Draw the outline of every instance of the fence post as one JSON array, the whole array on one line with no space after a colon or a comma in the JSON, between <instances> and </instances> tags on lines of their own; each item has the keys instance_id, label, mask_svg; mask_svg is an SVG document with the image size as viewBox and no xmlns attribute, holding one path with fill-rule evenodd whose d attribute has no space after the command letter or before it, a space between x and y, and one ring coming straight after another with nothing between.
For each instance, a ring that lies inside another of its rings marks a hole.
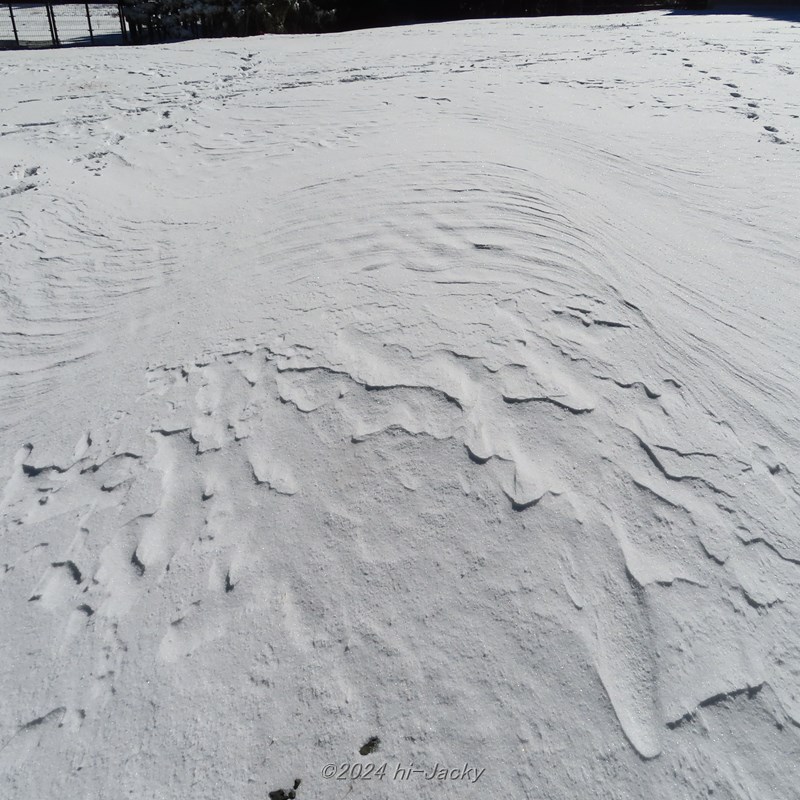
<instances>
[{"instance_id":1,"label":"fence post","mask_svg":"<svg viewBox=\"0 0 800 800\"><path fill-rule=\"evenodd\" d=\"M94 44L93 30L92 25L88 1L85 5L86 14L89 31L90 40L91 44Z\"/></svg>"},{"instance_id":2,"label":"fence post","mask_svg":"<svg viewBox=\"0 0 800 800\"><path fill-rule=\"evenodd\" d=\"M60 46L53 7L51 3L46 3L46 11L50 28L52 41L54 46Z\"/></svg>"},{"instance_id":3,"label":"fence post","mask_svg":"<svg viewBox=\"0 0 800 800\"><path fill-rule=\"evenodd\" d=\"M120 23L123 41L124 43L129 43L128 31L126 27L123 11L122 3L118 3L117 5Z\"/></svg>"},{"instance_id":4,"label":"fence post","mask_svg":"<svg viewBox=\"0 0 800 800\"><path fill-rule=\"evenodd\" d=\"M16 25L13 9L13 5L9 1L8 5L12 26L16 44L19 48L19 37Z\"/></svg>"}]
</instances>

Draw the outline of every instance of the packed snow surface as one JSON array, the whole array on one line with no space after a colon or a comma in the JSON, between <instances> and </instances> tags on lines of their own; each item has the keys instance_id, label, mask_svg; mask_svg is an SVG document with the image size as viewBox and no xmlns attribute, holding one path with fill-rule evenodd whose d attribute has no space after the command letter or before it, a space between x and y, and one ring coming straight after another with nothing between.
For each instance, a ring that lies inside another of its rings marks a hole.
<instances>
[{"instance_id":1,"label":"packed snow surface","mask_svg":"<svg viewBox=\"0 0 800 800\"><path fill-rule=\"evenodd\" d=\"M4 53L0 65L0 472L1 502L0 797L263 800L277 790L311 800L406 798L630 798L786 800L800 796L800 252L800 25L788 18L655 14L471 22L332 35L205 41L155 47Z\"/></svg>"}]
</instances>

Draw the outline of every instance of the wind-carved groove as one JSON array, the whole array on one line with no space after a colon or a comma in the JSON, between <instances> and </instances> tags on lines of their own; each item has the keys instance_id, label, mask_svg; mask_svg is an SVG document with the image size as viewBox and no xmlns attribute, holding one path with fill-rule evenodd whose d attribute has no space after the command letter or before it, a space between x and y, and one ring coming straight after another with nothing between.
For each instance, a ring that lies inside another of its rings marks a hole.
<instances>
[{"instance_id":1,"label":"wind-carved groove","mask_svg":"<svg viewBox=\"0 0 800 800\"><path fill-rule=\"evenodd\" d=\"M442 390L429 386L417 386L401 384L383 385L374 385L357 381L351 378L351 380L360 385L368 392L375 392L391 390L402 389L417 391L430 392L441 396L448 402L456 406L459 410L463 410L463 406L456 398Z\"/></svg>"},{"instance_id":2,"label":"wind-carved groove","mask_svg":"<svg viewBox=\"0 0 800 800\"><path fill-rule=\"evenodd\" d=\"M130 559L131 563L134 567L140 577L144 575L146 569L144 563L140 559L136 550L134 550L132 554Z\"/></svg>"},{"instance_id":3,"label":"wind-carved groove","mask_svg":"<svg viewBox=\"0 0 800 800\"><path fill-rule=\"evenodd\" d=\"M67 472L69 468L65 468L53 464L40 467L36 467L32 465L23 463L21 467L24 474L29 477L33 477L50 472L54 472L58 474L63 474Z\"/></svg>"},{"instance_id":4,"label":"wind-carved groove","mask_svg":"<svg viewBox=\"0 0 800 800\"><path fill-rule=\"evenodd\" d=\"M508 492L504 491L506 497L510 501L512 510L516 512L521 512L536 506L549 494L554 494L551 492L547 491L539 497L533 499L525 502L520 502L514 499Z\"/></svg>"},{"instance_id":5,"label":"wind-carved groove","mask_svg":"<svg viewBox=\"0 0 800 800\"><path fill-rule=\"evenodd\" d=\"M683 511L687 510L684 506L669 499L655 490L651 487L639 481L632 477L631 480L634 486L647 493L659 501L672 508Z\"/></svg>"},{"instance_id":6,"label":"wind-carved groove","mask_svg":"<svg viewBox=\"0 0 800 800\"><path fill-rule=\"evenodd\" d=\"M511 405L531 403L536 402L547 403L553 405L574 415L579 415L591 413L594 409L590 407L585 408L575 407L562 402L553 397L547 396L532 397L520 398L502 395L502 398L505 403Z\"/></svg>"},{"instance_id":7,"label":"wind-carved groove","mask_svg":"<svg viewBox=\"0 0 800 800\"><path fill-rule=\"evenodd\" d=\"M474 463L480 465L485 465L492 457L491 455L486 457L482 457L476 454L469 446L465 444L465 448L467 452L469 459Z\"/></svg>"},{"instance_id":8,"label":"wind-carved groove","mask_svg":"<svg viewBox=\"0 0 800 800\"><path fill-rule=\"evenodd\" d=\"M527 501L520 501L513 496L508 490L502 489L503 495L509 500L512 510L516 512L520 512L525 511L538 505L545 497L549 495L554 497L559 495L559 491L546 490L539 496ZM513 464L514 462L501 456L494 454L484 457L479 456L465 443L465 448L469 458L474 463L481 466L487 464L490 460L495 459L498 461Z\"/></svg>"},{"instance_id":9,"label":"wind-carved groove","mask_svg":"<svg viewBox=\"0 0 800 800\"><path fill-rule=\"evenodd\" d=\"M376 392L402 389L416 391L430 392L440 396L448 402L454 405L460 410L464 410L460 400L443 390L435 387L426 385L394 384L378 385L359 380L346 371L320 365L311 366L294 366L288 367L277 366L277 372L281 374L286 373L301 373L319 371L348 379L368 392ZM290 400L282 402L294 403Z\"/></svg>"},{"instance_id":10,"label":"wind-carved groove","mask_svg":"<svg viewBox=\"0 0 800 800\"><path fill-rule=\"evenodd\" d=\"M661 445L655 444L653 447L672 453L681 457L701 457L712 458L717 460L721 460L719 456L713 453L707 453L700 451L689 451L685 452L671 446Z\"/></svg>"},{"instance_id":11,"label":"wind-carved groove","mask_svg":"<svg viewBox=\"0 0 800 800\"><path fill-rule=\"evenodd\" d=\"M593 324L604 327L630 329L632 326L626 323L610 320L596 319L592 319Z\"/></svg>"},{"instance_id":12,"label":"wind-carved groove","mask_svg":"<svg viewBox=\"0 0 800 800\"><path fill-rule=\"evenodd\" d=\"M51 721L58 716L60 724L66 711L66 707L58 707L40 717L34 719L20 726L17 732L22 732L34 728Z\"/></svg>"},{"instance_id":13,"label":"wind-carved groove","mask_svg":"<svg viewBox=\"0 0 800 800\"><path fill-rule=\"evenodd\" d=\"M701 538L698 537L698 542L705 556L707 557L716 564L720 566L724 566L728 557L722 558L710 551L703 542Z\"/></svg>"},{"instance_id":14,"label":"wind-carved groove","mask_svg":"<svg viewBox=\"0 0 800 800\"><path fill-rule=\"evenodd\" d=\"M151 432L159 434L165 437L191 432L191 426L182 427L173 429L161 428L153 428Z\"/></svg>"},{"instance_id":15,"label":"wind-carved groove","mask_svg":"<svg viewBox=\"0 0 800 800\"><path fill-rule=\"evenodd\" d=\"M716 694L699 702L697 708L686 713L676 720L666 722L667 729L673 730L688 722L693 721L700 709L716 706L746 694L748 699L756 697L765 686L767 682L762 682L754 686L742 688Z\"/></svg>"},{"instance_id":16,"label":"wind-carved groove","mask_svg":"<svg viewBox=\"0 0 800 800\"><path fill-rule=\"evenodd\" d=\"M757 544L762 544L782 560L793 565L800 566L800 559L793 558L782 553L780 551L777 547L762 537L757 537L752 539L742 540L743 545L746 547Z\"/></svg>"},{"instance_id":17,"label":"wind-carved groove","mask_svg":"<svg viewBox=\"0 0 800 800\"><path fill-rule=\"evenodd\" d=\"M641 437L634 433L640 447L647 455L651 461L666 479L675 482L690 482L694 481L700 483L708 488L715 493L727 497L733 497L729 493L719 488L706 479L695 475L674 475L668 470L658 457L651 446L646 443Z\"/></svg>"},{"instance_id":18,"label":"wind-carved groove","mask_svg":"<svg viewBox=\"0 0 800 800\"><path fill-rule=\"evenodd\" d=\"M739 590L742 596L748 604L751 607L757 611L762 612L771 608L776 605L783 603L782 599L776 599L771 601L761 602L755 599L743 586L738 586Z\"/></svg>"},{"instance_id":19,"label":"wind-carved groove","mask_svg":"<svg viewBox=\"0 0 800 800\"><path fill-rule=\"evenodd\" d=\"M104 466L111 461L122 458L127 458L135 460L142 460L142 455L126 451L125 452L117 453L98 463L93 463L86 467L80 470L80 474L93 473L97 472Z\"/></svg>"},{"instance_id":20,"label":"wind-carved groove","mask_svg":"<svg viewBox=\"0 0 800 800\"><path fill-rule=\"evenodd\" d=\"M641 599L641 594L643 590L644 586L634 575L627 563L624 563L624 573L637 598Z\"/></svg>"},{"instance_id":21,"label":"wind-carved groove","mask_svg":"<svg viewBox=\"0 0 800 800\"><path fill-rule=\"evenodd\" d=\"M66 560L64 561L52 562L51 566L55 568L65 568L70 574L76 584L82 584L82 574L76 564L70 560Z\"/></svg>"},{"instance_id":22,"label":"wind-carved groove","mask_svg":"<svg viewBox=\"0 0 800 800\"><path fill-rule=\"evenodd\" d=\"M661 394L651 389L642 381L634 381L629 383L625 383L616 379L612 379L613 383L619 387L625 389L632 389L637 387L641 387L648 399L657 399L661 397Z\"/></svg>"}]
</instances>

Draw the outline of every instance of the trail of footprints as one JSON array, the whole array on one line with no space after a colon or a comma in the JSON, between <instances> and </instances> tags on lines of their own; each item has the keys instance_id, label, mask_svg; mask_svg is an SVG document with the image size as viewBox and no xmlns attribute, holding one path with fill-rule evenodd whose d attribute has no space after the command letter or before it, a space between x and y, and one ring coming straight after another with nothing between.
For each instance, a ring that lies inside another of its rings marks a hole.
<instances>
[{"instance_id":1,"label":"trail of footprints","mask_svg":"<svg viewBox=\"0 0 800 800\"><path fill-rule=\"evenodd\" d=\"M748 109L744 112L747 118L753 121L759 120L760 116L758 112L759 108L759 103L754 100L745 100ZM778 135L780 130L772 124L763 125L763 129L770 135L770 139L773 143L780 144L786 144L787 140ZM729 96L735 100L742 100L743 96L737 84L732 82L723 82L722 85L729 90ZM710 80L722 82L723 78L717 75L710 75L707 70L699 69L700 74L708 75ZM683 67L695 67L689 58L685 57L682 59ZM784 67L778 67L788 74L793 74L791 69ZM734 110L740 110L740 106L734 105L730 107Z\"/></svg>"},{"instance_id":2,"label":"trail of footprints","mask_svg":"<svg viewBox=\"0 0 800 800\"><path fill-rule=\"evenodd\" d=\"M13 183L0 186L0 199L17 195L33 190L38 190L38 183L33 178L41 177L42 168L38 165L25 167L23 164L15 164L9 172L9 176Z\"/></svg>"}]
</instances>

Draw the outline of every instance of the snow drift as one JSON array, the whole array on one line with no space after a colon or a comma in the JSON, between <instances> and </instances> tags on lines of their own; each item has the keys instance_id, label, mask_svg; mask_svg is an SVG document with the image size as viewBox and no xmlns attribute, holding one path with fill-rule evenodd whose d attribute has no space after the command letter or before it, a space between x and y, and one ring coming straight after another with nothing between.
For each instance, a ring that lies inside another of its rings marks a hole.
<instances>
[{"instance_id":1,"label":"snow drift","mask_svg":"<svg viewBox=\"0 0 800 800\"><path fill-rule=\"evenodd\" d=\"M302 797L796 798L800 757L800 466L798 306L798 26L786 20L648 13L633 16L472 22L335 35L198 42L153 48L5 54L0 69L1 410L2 542L1 781L7 797L263 798L280 789ZM325 779L326 764L388 764L383 779ZM435 765L462 769L464 763L485 771L478 781L428 778ZM396 766L424 769L395 780Z\"/></svg>"}]
</instances>

